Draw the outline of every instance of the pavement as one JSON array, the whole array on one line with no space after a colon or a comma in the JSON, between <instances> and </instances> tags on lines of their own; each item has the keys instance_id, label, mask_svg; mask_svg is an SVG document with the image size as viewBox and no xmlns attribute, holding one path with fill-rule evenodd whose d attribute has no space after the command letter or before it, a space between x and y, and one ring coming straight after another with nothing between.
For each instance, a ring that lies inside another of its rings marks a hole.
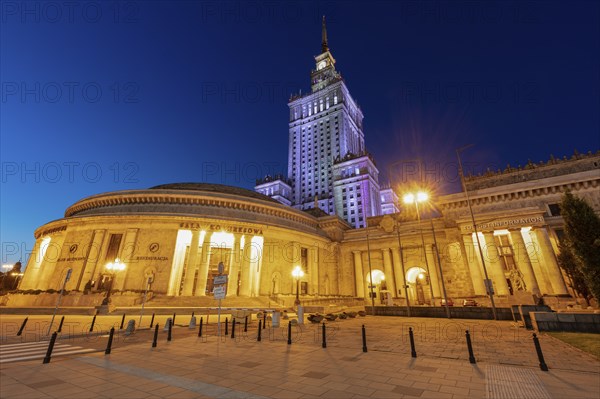
<instances>
[{"instance_id":1,"label":"pavement","mask_svg":"<svg viewBox=\"0 0 600 399\"><path fill-rule=\"evenodd\" d=\"M372 316L326 323L326 348L322 347L322 325L292 326L291 344L288 344L288 328L286 319L279 328L268 327L261 330L261 342L257 341L257 321L250 322L247 333L238 323L235 338L231 338L231 324L226 335L218 336L215 322L203 325L203 337L198 337L198 329L190 329L182 324L191 317L178 315L170 342L161 324L156 348L152 348L153 330L148 329L149 321L141 323L144 328L129 336L118 330L110 354L103 354L108 339L105 329L93 335L83 333L64 336L56 342L77 347L90 352L53 355L50 364L42 364L41 358L1 362L5 355L23 350L28 357L35 349L24 345L39 345L43 350L48 337L34 334L35 320L28 335L17 338L3 333L0 348L0 398L115 398L440 398L600 398L600 360L542 333L539 338L548 371L541 371L531 332L507 321L458 320ZM465 336L467 328L470 334L476 363L470 363ZM417 358L412 358L408 329L413 329ZM101 325L110 326L113 317L119 325L121 317L105 316ZM363 348L362 325L365 325L366 353ZM0 325L15 323L2 315ZM63 346L63 352L76 349Z\"/></svg>"}]
</instances>

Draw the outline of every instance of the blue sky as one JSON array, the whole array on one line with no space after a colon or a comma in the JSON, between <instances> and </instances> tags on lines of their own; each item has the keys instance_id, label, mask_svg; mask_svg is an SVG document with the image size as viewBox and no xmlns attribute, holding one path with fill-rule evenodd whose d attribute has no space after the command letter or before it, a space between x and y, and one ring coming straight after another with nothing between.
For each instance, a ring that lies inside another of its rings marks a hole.
<instances>
[{"instance_id":1,"label":"blue sky","mask_svg":"<svg viewBox=\"0 0 600 399\"><path fill-rule=\"evenodd\" d=\"M71 3L30 1L21 2L3 1L0 5L0 92L1 218L2 263L25 259L33 246L33 231L44 223L62 217L65 209L76 200L100 192L148 187L168 182L203 181L252 188L257 177L287 170L288 108L289 94L309 91L309 73L320 50L321 16L327 15L330 48L351 92L363 110L366 142L384 176L392 168L403 168L417 158L422 159L443 193L457 189L454 148L471 143L476 145L463 156L475 172L536 161L600 148L600 5L596 2L358 2L282 2L152 1Z\"/></svg>"}]
</instances>

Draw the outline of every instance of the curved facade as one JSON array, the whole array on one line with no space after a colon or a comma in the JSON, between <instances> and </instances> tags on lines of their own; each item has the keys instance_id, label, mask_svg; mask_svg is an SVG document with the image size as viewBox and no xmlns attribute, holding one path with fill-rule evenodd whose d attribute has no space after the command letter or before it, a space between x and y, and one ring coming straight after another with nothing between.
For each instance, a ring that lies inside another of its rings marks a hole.
<instances>
[{"instance_id":1,"label":"curved facade","mask_svg":"<svg viewBox=\"0 0 600 399\"><path fill-rule=\"evenodd\" d=\"M323 262L319 262L319 248L326 248L330 241L327 234L320 228L316 217L283 205L261 194L240 188L210 184L184 183L158 186L145 190L129 190L105 193L82 199L67 209L64 218L50 222L35 231L36 244L20 289L59 289L68 268L73 268L72 275L66 286L67 290L94 291L105 287L112 275L104 266L117 258L126 265L124 271L116 273L113 288L124 291L145 290L146 281L150 278L152 292L174 296L205 296L212 291L212 277L217 274L218 264L222 262L229 277L227 296L256 296L291 292L293 284L291 270L296 266L303 266L305 273L302 283L303 292L310 294L318 292L319 280L327 281L331 272Z\"/></svg>"}]
</instances>

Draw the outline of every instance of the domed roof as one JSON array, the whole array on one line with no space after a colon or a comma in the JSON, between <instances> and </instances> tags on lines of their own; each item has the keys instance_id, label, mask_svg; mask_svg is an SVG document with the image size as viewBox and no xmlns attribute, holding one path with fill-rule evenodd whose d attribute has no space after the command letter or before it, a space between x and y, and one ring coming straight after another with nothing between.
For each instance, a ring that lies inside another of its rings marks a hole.
<instances>
[{"instance_id":1,"label":"domed roof","mask_svg":"<svg viewBox=\"0 0 600 399\"><path fill-rule=\"evenodd\" d=\"M191 191L199 191L215 193L235 195L248 197L267 201L279 204L281 203L276 200L263 194L243 188L219 184L207 183L200 183L186 182L182 183L174 183L164 184L148 188L151 190L168 190Z\"/></svg>"}]
</instances>

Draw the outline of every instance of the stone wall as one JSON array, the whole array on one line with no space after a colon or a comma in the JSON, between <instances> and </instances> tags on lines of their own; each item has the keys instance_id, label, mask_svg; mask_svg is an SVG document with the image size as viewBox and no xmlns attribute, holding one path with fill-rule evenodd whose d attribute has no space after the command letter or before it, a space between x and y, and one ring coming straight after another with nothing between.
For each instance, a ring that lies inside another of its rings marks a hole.
<instances>
[{"instance_id":1,"label":"stone wall","mask_svg":"<svg viewBox=\"0 0 600 399\"><path fill-rule=\"evenodd\" d=\"M543 312L531 312L530 314L533 327L536 331L560 331L575 332L600 333L600 313L565 313Z\"/></svg>"}]
</instances>

